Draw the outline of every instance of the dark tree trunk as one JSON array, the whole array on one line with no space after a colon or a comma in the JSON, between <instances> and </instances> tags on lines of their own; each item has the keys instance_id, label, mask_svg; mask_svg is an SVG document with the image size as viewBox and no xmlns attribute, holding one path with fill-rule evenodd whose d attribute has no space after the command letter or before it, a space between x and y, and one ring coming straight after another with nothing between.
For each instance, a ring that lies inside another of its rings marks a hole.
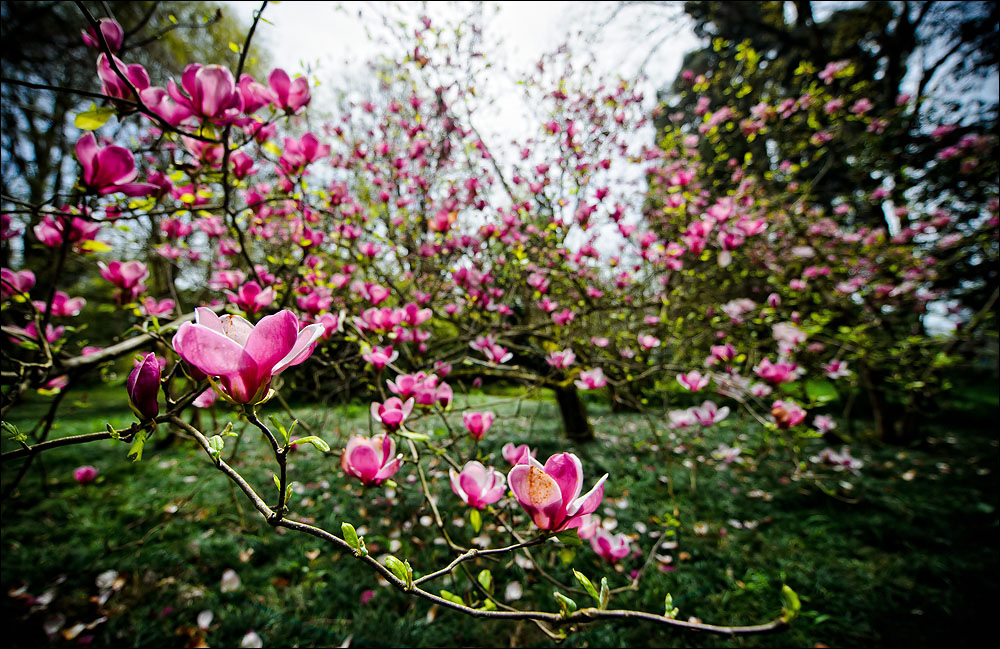
<instances>
[{"instance_id":1,"label":"dark tree trunk","mask_svg":"<svg viewBox=\"0 0 1000 649\"><path fill-rule=\"evenodd\" d=\"M589 422L585 403L581 399L578 391L574 385L570 384L569 386L557 387L553 389L559 408L563 424L564 433L568 439L582 442L594 440L593 430Z\"/></svg>"}]
</instances>

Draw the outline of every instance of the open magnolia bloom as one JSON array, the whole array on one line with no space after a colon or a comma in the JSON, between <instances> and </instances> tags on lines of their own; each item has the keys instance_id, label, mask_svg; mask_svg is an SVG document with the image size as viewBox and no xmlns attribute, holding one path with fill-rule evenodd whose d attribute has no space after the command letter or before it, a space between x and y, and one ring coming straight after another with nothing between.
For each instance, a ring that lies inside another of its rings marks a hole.
<instances>
[{"instance_id":1,"label":"open magnolia bloom","mask_svg":"<svg viewBox=\"0 0 1000 649\"><path fill-rule=\"evenodd\" d=\"M478 461L470 461L465 464L461 472L456 472L453 467L449 469L451 488L465 503L474 508L481 509L500 500L504 494L506 486L506 480L502 473L498 473L493 467L486 467Z\"/></svg>"},{"instance_id":2,"label":"open magnolia bloom","mask_svg":"<svg viewBox=\"0 0 1000 649\"><path fill-rule=\"evenodd\" d=\"M578 526L586 515L595 511L603 499L603 486L608 474L601 477L590 491L580 497L583 481L582 465L578 457L571 453L560 453L550 457L544 466L530 455L524 455L508 475L508 483L518 501L539 528L556 532Z\"/></svg>"},{"instance_id":3,"label":"open magnolia bloom","mask_svg":"<svg viewBox=\"0 0 1000 649\"><path fill-rule=\"evenodd\" d=\"M218 377L222 393L236 403L257 404L266 397L273 377L289 367L302 363L311 355L314 344L323 333L323 324L310 325L299 331L298 319L291 311L285 310L262 318L255 326L240 316L232 315L217 316L211 309L200 307L196 309L195 321L182 324L173 340L173 347L183 360L210 377Z\"/></svg>"}]
</instances>

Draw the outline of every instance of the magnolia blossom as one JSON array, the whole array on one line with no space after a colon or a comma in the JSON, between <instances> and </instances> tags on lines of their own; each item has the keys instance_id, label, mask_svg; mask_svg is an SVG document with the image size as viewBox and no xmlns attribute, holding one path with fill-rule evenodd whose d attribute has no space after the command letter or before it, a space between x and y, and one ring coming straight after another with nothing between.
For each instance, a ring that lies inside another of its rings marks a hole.
<instances>
[{"instance_id":1,"label":"magnolia blossom","mask_svg":"<svg viewBox=\"0 0 1000 649\"><path fill-rule=\"evenodd\" d=\"M28 293L35 284L36 280L34 273L30 270L14 271L8 268L2 268L0 271L0 295L2 299L6 299L13 295L27 295Z\"/></svg>"},{"instance_id":2,"label":"magnolia blossom","mask_svg":"<svg viewBox=\"0 0 1000 649\"><path fill-rule=\"evenodd\" d=\"M515 465L520 463L527 462L525 456L535 457L537 452L530 449L527 444L515 445L511 443L507 443L502 448L502 455L510 464Z\"/></svg>"},{"instance_id":3,"label":"magnolia blossom","mask_svg":"<svg viewBox=\"0 0 1000 649\"><path fill-rule=\"evenodd\" d=\"M565 368L571 365L575 362L576 358L575 354L572 349L567 349L560 351L550 351L546 359L547 364L554 368Z\"/></svg>"},{"instance_id":4,"label":"magnolia blossom","mask_svg":"<svg viewBox=\"0 0 1000 649\"><path fill-rule=\"evenodd\" d=\"M836 470L842 470L847 469L854 472L863 467L863 462L851 455L847 447L843 447L839 453L830 448L825 448L816 456L810 458L811 461L818 464L824 464L832 466Z\"/></svg>"},{"instance_id":5,"label":"magnolia blossom","mask_svg":"<svg viewBox=\"0 0 1000 649\"><path fill-rule=\"evenodd\" d=\"M852 372L849 370L846 362L838 360L834 360L823 366L824 372L828 378L835 379L852 376Z\"/></svg>"},{"instance_id":6,"label":"magnolia blossom","mask_svg":"<svg viewBox=\"0 0 1000 649\"><path fill-rule=\"evenodd\" d=\"M506 480L503 474L497 471L492 467L486 467L478 461L470 461L464 465L461 473L456 472L453 467L449 469L451 488L466 504L477 509L482 509L486 506L495 503L503 497L506 487Z\"/></svg>"},{"instance_id":7,"label":"magnolia blossom","mask_svg":"<svg viewBox=\"0 0 1000 649\"><path fill-rule=\"evenodd\" d=\"M707 400L699 407L694 407L690 409L693 417L703 426L707 427L722 421L727 417L730 411L728 405L720 408L712 401Z\"/></svg>"},{"instance_id":8,"label":"magnolia blossom","mask_svg":"<svg viewBox=\"0 0 1000 649\"><path fill-rule=\"evenodd\" d=\"M412 411L414 406L414 399L410 398L404 403L399 397L389 397L384 403L372 402L370 408L370 413L373 418L391 431L396 430L401 427L403 423Z\"/></svg>"},{"instance_id":9,"label":"magnolia blossom","mask_svg":"<svg viewBox=\"0 0 1000 649\"><path fill-rule=\"evenodd\" d=\"M720 443L718 447L712 451L712 457L726 465L736 462L739 463L742 450L740 447L731 447L724 443Z\"/></svg>"},{"instance_id":10,"label":"magnolia blossom","mask_svg":"<svg viewBox=\"0 0 1000 649\"><path fill-rule=\"evenodd\" d=\"M377 485L390 478L398 471L402 461L402 455L395 455L395 443L389 435L381 433L370 438L360 435L355 435L350 438L341 457L341 468L347 474L358 478L366 485Z\"/></svg>"},{"instance_id":11,"label":"magnolia blossom","mask_svg":"<svg viewBox=\"0 0 1000 649\"><path fill-rule=\"evenodd\" d=\"M629 538L623 533L614 535L602 527L598 526L589 540L592 550L609 563L613 563L627 556L631 553L631 547Z\"/></svg>"},{"instance_id":12,"label":"magnolia blossom","mask_svg":"<svg viewBox=\"0 0 1000 649\"><path fill-rule=\"evenodd\" d=\"M786 429L795 426L805 420L807 414L805 410L795 402L791 401L776 400L773 404L771 412L774 421L780 429Z\"/></svg>"},{"instance_id":13,"label":"magnolia blossom","mask_svg":"<svg viewBox=\"0 0 1000 649\"><path fill-rule=\"evenodd\" d=\"M98 470L96 467L89 465L83 465L73 471L74 479L81 485L90 483L98 476Z\"/></svg>"},{"instance_id":14,"label":"magnolia blossom","mask_svg":"<svg viewBox=\"0 0 1000 649\"><path fill-rule=\"evenodd\" d=\"M829 415L817 415L814 419L813 425L819 432L824 433L834 430L837 426L835 421Z\"/></svg>"},{"instance_id":15,"label":"magnolia blossom","mask_svg":"<svg viewBox=\"0 0 1000 649\"><path fill-rule=\"evenodd\" d=\"M593 368L595 369L581 371L578 379L574 381L575 385L582 390L598 389L605 386L607 381L601 368Z\"/></svg>"},{"instance_id":16,"label":"magnolia blossom","mask_svg":"<svg viewBox=\"0 0 1000 649\"><path fill-rule=\"evenodd\" d=\"M390 345L385 347L381 347L375 346L370 350L362 354L362 358L373 365L376 369L381 370L388 364L393 362L399 357L399 353Z\"/></svg>"},{"instance_id":17,"label":"magnolia blossom","mask_svg":"<svg viewBox=\"0 0 1000 649\"><path fill-rule=\"evenodd\" d=\"M687 374L678 374L677 377L678 382L686 389L693 392L699 391L707 386L710 381L710 377L707 375L704 376L696 370L690 372Z\"/></svg>"},{"instance_id":18,"label":"magnolia blossom","mask_svg":"<svg viewBox=\"0 0 1000 649\"><path fill-rule=\"evenodd\" d=\"M80 180L84 186L102 195L121 192L129 196L145 196L157 192L158 186L146 183L133 183L138 174L132 152L123 147L112 145L99 149L94 133L90 132L79 139L75 146L75 152L83 170Z\"/></svg>"},{"instance_id":19,"label":"magnolia blossom","mask_svg":"<svg viewBox=\"0 0 1000 649\"><path fill-rule=\"evenodd\" d=\"M495 344L483 350L483 352L489 362L496 364L501 364L505 363L513 358L513 353L509 352L505 347Z\"/></svg>"},{"instance_id":20,"label":"magnolia blossom","mask_svg":"<svg viewBox=\"0 0 1000 649\"><path fill-rule=\"evenodd\" d=\"M759 364L753 368L754 372L760 377L769 383L776 385L782 383L794 381L799 377L801 370L795 363L787 363L783 362L773 363L765 357Z\"/></svg>"},{"instance_id":21,"label":"magnolia blossom","mask_svg":"<svg viewBox=\"0 0 1000 649\"><path fill-rule=\"evenodd\" d=\"M256 314L262 309L273 303L276 297L273 287L268 287L264 289L255 281L251 281L239 287L237 294L227 291L226 294L231 302L248 314Z\"/></svg>"},{"instance_id":22,"label":"magnolia blossom","mask_svg":"<svg viewBox=\"0 0 1000 649\"><path fill-rule=\"evenodd\" d=\"M463 416L463 423L471 436L480 441L484 435L492 425L495 415L492 411L486 411L484 412L466 412Z\"/></svg>"},{"instance_id":23,"label":"magnolia blossom","mask_svg":"<svg viewBox=\"0 0 1000 649\"><path fill-rule=\"evenodd\" d=\"M168 81L168 92L175 102L195 115L221 123L230 122L243 111L243 100L232 74L225 66L192 64L184 69L180 89L172 79Z\"/></svg>"},{"instance_id":24,"label":"magnolia blossom","mask_svg":"<svg viewBox=\"0 0 1000 649\"><path fill-rule=\"evenodd\" d=\"M64 214L57 215L54 219L52 214L45 214L40 222L33 227L33 232L40 242L49 247L57 247L62 245L64 235L68 225L69 231L69 241L78 246L95 239L101 227L99 223L92 223L78 217L70 217Z\"/></svg>"},{"instance_id":25,"label":"magnolia blossom","mask_svg":"<svg viewBox=\"0 0 1000 649\"><path fill-rule=\"evenodd\" d=\"M51 308L52 315L57 317L74 316L78 315L86 304L86 300L81 297L70 298L67 294L61 291L56 291L53 297ZM32 303L40 312L44 313L47 308L47 304L43 301L33 301Z\"/></svg>"},{"instance_id":26,"label":"magnolia blossom","mask_svg":"<svg viewBox=\"0 0 1000 649\"><path fill-rule=\"evenodd\" d=\"M672 410L668 412L668 416L670 423L668 428L675 429L681 429L692 426L698 422L691 409L684 409L682 410Z\"/></svg>"},{"instance_id":27,"label":"magnolia blossom","mask_svg":"<svg viewBox=\"0 0 1000 649\"><path fill-rule=\"evenodd\" d=\"M124 32L120 24L112 18L100 18L98 21L102 35L109 48L112 52L116 52L121 48L124 38ZM102 50L100 40L96 32L92 26L88 26L86 29L81 31L81 35L84 42L87 46L97 50Z\"/></svg>"},{"instance_id":28,"label":"magnolia blossom","mask_svg":"<svg viewBox=\"0 0 1000 649\"><path fill-rule=\"evenodd\" d=\"M292 366L300 364L311 355L314 344L323 333L323 326L318 324L308 325L300 333L298 319L291 311L285 310L262 318L255 326L240 316L233 315L217 316L211 309L200 307L196 309L195 321L182 324L173 340L173 347L183 360L206 375L218 377L223 394L236 403L255 404L266 398L272 377Z\"/></svg>"},{"instance_id":29,"label":"magnolia blossom","mask_svg":"<svg viewBox=\"0 0 1000 649\"><path fill-rule=\"evenodd\" d=\"M310 102L311 98L307 80L304 76L292 80L284 70L279 68L272 71L268 80L277 106L286 112L292 114L300 112Z\"/></svg>"},{"instance_id":30,"label":"magnolia blossom","mask_svg":"<svg viewBox=\"0 0 1000 649\"><path fill-rule=\"evenodd\" d=\"M145 264L138 261L121 262L114 260L107 264L98 261L101 276L119 288L118 297L120 303L127 303L133 301L141 293L147 289L142 282L149 272Z\"/></svg>"},{"instance_id":31,"label":"magnolia blossom","mask_svg":"<svg viewBox=\"0 0 1000 649\"><path fill-rule=\"evenodd\" d=\"M527 461L514 466L508 475L508 483L518 501L539 528L555 532L580 525L582 517L595 511L602 501L607 474L601 477L590 491L581 496L583 481L582 464L577 456L571 453L560 453L550 457L544 465L528 455Z\"/></svg>"},{"instance_id":32,"label":"magnolia blossom","mask_svg":"<svg viewBox=\"0 0 1000 649\"><path fill-rule=\"evenodd\" d=\"M642 334L638 336L637 340L640 346L648 350L656 347L660 345L660 340L654 336L647 334Z\"/></svg>"}]
</instances>

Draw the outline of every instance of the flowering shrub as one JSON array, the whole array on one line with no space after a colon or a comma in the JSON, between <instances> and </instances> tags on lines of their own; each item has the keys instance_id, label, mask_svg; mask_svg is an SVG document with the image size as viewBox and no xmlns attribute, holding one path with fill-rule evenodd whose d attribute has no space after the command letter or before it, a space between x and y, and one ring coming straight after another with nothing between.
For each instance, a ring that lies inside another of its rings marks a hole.
<instances>
[{"instance_id":1,"label":"flowering shrub","mask_svg":"<svg viewBox=\"0 0 1000 649\"><path fill-rule=\"evenodd\" d=\"M590 608L556 592L560 612L497 610L490 574L476 603L423 586L480 557L584 538L598 556L613 564L638 551L628 537L598 526L593 515L616 480L606 474L591 483L579 455L564 450L542 464L526 445L513 446L494 412L462 409L463 430L453 431L446 416L467 384L497 379L555 393L567 435L576 442L593 437L579 391L606 393L617 407L663 405L670 432L657 431L668 454L683 453L702 427L724 426L737 411L759 422L759 438L715 449L721 468L740 466L746 448L779 436L797 478L804 463L803 441L837 428L824 409L862 380L874 396L888 386L876 376L893 366L893 382L924 398L916 379L949 364L952 344L926 336L920 321L933 301L962 296L945 286L951 267L975 254L996 259L997 190L987 187L979 218L958 224L943 206L897 197L907 227L898 231L836 219L889 195L841 196L833 206L821 205L796 175L813 150L836 142L841 131L861 125L873 139L905 114L875 115L864 97L834 96L837 80L850 76L850 65L799 72L810 92L759 104L747 115L700 94L694 112L705 119L694 129L670 118L657 145L637 144L626 136L649 122L644 98L629 83L573 74L554 56L530 91L547 118L512 159L499 160L469 120L469 66L480 65L471 36L420 23L400 60L386 61L373 94L340 105L338 118L321 126L302 121L311 100L309 81L274 69L266 86L239 69L193 62L178 79L156 87L143 67L117 58L125 31L84 11L84 42L99 50L94 77L109 110L136 127L138 145L130 149L83 134L76 142L77 182L71 205L11 206L3 220L3 245L42 249L56 262L43 287L31 270L3 268L4 359L12 380L3 397L5 413L32 390L55 394L118 358L144 350L125 387L139 420L129 428L81 436L72 443L112 438L127 441L136 460L158 426L194 440L272 526L312 535L343 549L403 592L480 617L531 619L552 629L577 622L628 617L723 633L758 633L780 628L797 613L797 599L789 589L781 617L762 625L733 628L678 621L669 602L663 615L608 608L611 591L577 574ZM336 534L289 515L291 449L304 443L339 456L342 472L371 490L396 486L396 475L407 469L442 529L437 500L451 497L467 505L475 529L490 515L515 541L507 546L472 550L449 541L455 559L438 571L388 555L375 559L350 521ZM371 429L334 452L320 434L296 438L277 420L269 427L258 419L259 405L293 391L322 405L340 388L369 401ZM274 454L276 498L221 458L229 428L215 434L180 417L190 407L230 409L257 429ZM778 192L727 149L736 128L749 143L775 122L795 116L817 123L794 160L775 161L783 186ZM123 340L96 351L69 324L96 301L71 296L70 262L107 281L98 288L124 308ZM975 157L968 173L991 173L996 138L978 135L942 150L940 158ZM55 444L46 440L59 404L57 399L39 440L14 432L23 447L3 459L30 458ZM112 259L111 233L148 248L147 259ZM811 462L854 471L863 467L847 450L821 452ZM502 444L502 457L512 465L505 478L478 449ZM425 475L428 458L441 456L450 466L448 477ZM690 93L706 93L714 81L692 75ZM638 189L618 179L637 169L647 179ZM82 484L95 478L81 466L75 478ZM708 391L730 401L721 406L701 393ZM690 407L668 409L674 396Z\"/></svg>"}]
</instances>

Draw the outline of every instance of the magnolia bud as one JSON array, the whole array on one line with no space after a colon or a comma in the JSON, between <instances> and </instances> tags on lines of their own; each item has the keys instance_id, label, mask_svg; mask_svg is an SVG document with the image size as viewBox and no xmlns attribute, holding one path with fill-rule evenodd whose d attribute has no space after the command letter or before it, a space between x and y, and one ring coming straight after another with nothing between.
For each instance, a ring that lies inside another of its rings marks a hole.
<instances>
[{"instance_id":1,"label":"magnolia bud","mask_svg":"<svg viewBox=\"0 0 1000 649\"><path fill-rule=\"evenodd\" d=\"M159 411L157 399L160 385L160 365L155 353L151 352L139 361L127 379L126 385L131 405L134 411L140 419L145 420L151 419L157 415Z\"/></svg>"}]
</instances>

